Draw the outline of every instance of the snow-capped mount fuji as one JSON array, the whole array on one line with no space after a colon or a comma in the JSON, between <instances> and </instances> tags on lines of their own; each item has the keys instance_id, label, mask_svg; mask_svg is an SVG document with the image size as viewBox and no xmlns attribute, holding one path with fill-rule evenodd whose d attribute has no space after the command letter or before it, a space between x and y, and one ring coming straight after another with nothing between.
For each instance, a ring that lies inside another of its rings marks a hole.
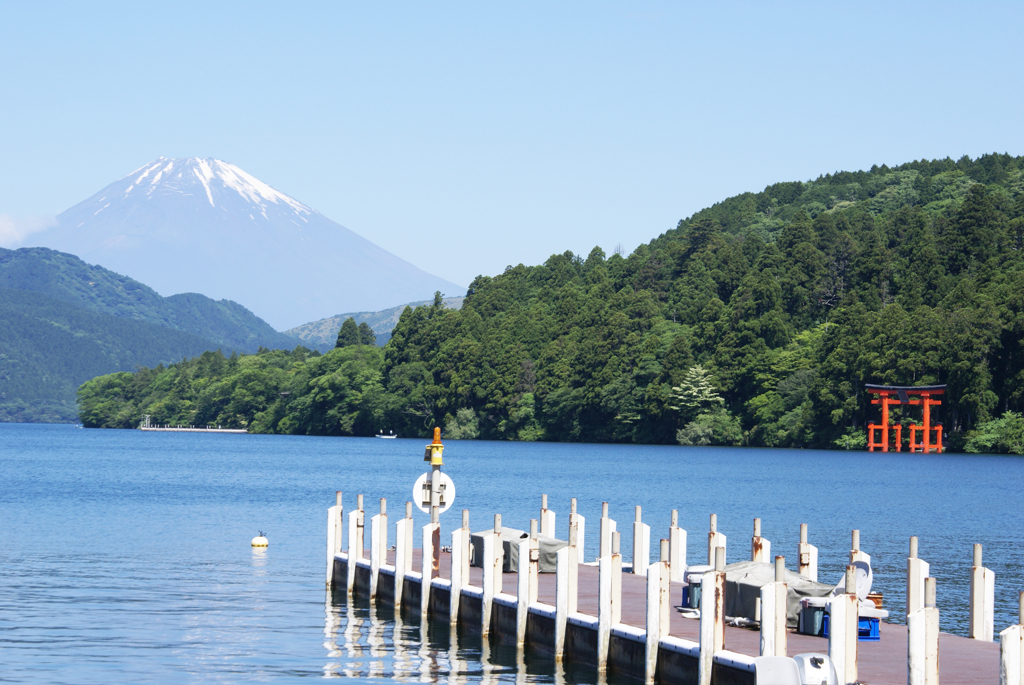
<instances>
[{"instance_id":1,"label":"snow-capped mount fuji","mask_svg":"<svg viewBox=\"0 0 1024 685\"><path fill-rule=\"evenodd\" d=\"M430 299L437 289L450 296L462 294L462 287L425 272L231 164L215 159L158 159L118 180L57 216L57 226L33 236L32 244L66 252L147 284L164 296L193 291L213 298L235 300L281 330L345 311L385 309L402 303Z\"/></svg>"}]
</instances>

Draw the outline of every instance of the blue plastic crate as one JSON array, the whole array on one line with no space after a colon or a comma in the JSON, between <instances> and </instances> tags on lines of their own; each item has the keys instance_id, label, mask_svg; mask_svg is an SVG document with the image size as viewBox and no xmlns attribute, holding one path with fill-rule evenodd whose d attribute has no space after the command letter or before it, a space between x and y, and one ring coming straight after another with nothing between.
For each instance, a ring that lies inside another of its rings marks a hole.
<instances>
[{"instance_id":1,"label":"blue plastic crate","mask_svg":"<svg viewBox=\"0 0 1024 685\"><path fill-rule=\"evenodd\" d=\"M858 641L880 641L880 630L878 618L870 618L858 617ZM830 625L829 614L826 613L823 618L823 631L822 636L826 638L829 637L829 627Z\"/></svg>"}]
</instances>

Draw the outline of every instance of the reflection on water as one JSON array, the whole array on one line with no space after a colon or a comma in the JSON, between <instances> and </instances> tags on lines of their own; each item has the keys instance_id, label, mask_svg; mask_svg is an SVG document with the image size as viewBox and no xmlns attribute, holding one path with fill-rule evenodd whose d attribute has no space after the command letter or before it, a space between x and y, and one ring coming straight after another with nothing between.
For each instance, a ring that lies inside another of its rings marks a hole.
<instances>
[{"instance_id":1,"label":"reflection on water","mask_svg":"<svg viewBox=\"0 0 1024 685\"><path fill-rule=\"evenodd\" d=\"M607 681L591 668L557 664L548 656L524 652L509 646L495 645L475 634L441 623L428 624L425 641L417 613L403 615L392 607L373 606L366 600L352 600L343 592L327 592L325 604L324 644L327 660L323 669L323 677L392 680L402 682L489 685L499 683L569 685L602 685Z\"/></svg>"}]
</instances>

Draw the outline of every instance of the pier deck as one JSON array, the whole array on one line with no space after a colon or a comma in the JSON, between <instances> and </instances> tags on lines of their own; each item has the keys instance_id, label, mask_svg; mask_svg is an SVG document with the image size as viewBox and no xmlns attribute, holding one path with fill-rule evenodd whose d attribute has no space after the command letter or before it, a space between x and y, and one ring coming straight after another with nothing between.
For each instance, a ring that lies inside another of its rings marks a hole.
<instances>
[{"instance_id":1,"label":"pier deck","mask_svg":"<svg viewBox=\"0 0 1024 685\"><path fill-rule=\"evenodd\" d=\"M944 633L940 635L939 664L942 682L967 685L999 683L1000 651L998 642L986 642ZM858 642L859 683L875 685L904 685L907 681L907 626L898 624L882 623L880 627L881 640L877 642ZM622 574L621 599L621 623L643 631L646 618L646 578L626 572ZM578 612L597 618L598 612L598 567L582 564L578 568ZM759 631L726 625L725 632L725 649L752 657L759 654ZM788 656L809 652L828 653L828 639L789 632L787 639ZM699 621L672 611L669 635L695 642L699 641ZM538 602L555 605L555 574L544 573L538 576ZM516 594L517 574L505 573L503 577L503 592ZM451 554L441 553L439 577L450 578ZM478 587L482 585L483 569L472 567L468 584ZM671 587L672 605L676 606L681 598L683 584L672 582ZM413 549L413 568L420 568L421 549ZM394 564L394 550L388 553L387 564ZM364 558L369 558L369 550L365 550Z\"/></svg>"}]
</instances>

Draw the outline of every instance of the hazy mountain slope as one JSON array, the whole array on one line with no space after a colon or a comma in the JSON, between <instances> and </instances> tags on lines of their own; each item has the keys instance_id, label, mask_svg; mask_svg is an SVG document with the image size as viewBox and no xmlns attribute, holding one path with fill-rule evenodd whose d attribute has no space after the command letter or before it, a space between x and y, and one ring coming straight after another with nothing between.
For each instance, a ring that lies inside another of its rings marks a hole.
<instances>
[{"instance_id":1,"label":"hazy mountain slope","mask_svg":"<svg viewBox=\"0 0 1024 685\"><path fill-rule=\"evenodd\" d=\"M80 384L98 375L121 371L131 371L138 367L172 363L218 347L215 343L185 332L92 310L80 305L55 299L39 292L0 288L0 386L0 420L43 421L74 421L76 416L75 391Z\"/></svg>"},{"instance_id":2,"label":"hazy mountain slope","mask_svg":"<svg viewBox=\"0 0 1024 685\"><path fill-rule=\"evenodd\" d=\"M68 252L148 284L163 295L198 291L216 299L224 298L239 302L279 329L322 318L326 312L345 310L378 310L400 303L429 298L437 289L448 295L462 295L464 288L423 271L230 164L212 159L159 159L129 174L58 216L58 225L33 237L34 244Z\"/></svg>"},{"instance_id":3,"label":"hazy mountain slope","mask_svg":"<svg viewBox=\"0 0 1024 685\"><path fill-rule=\"evenodd\" d=\"M44 248L24 248L17 250L0 249L0 288L39 292L52 298L116 317L135 320L185 332L210 341L215 346L241 351L254 352L261 346L272 348L292 348L298 343L295 339L277 332L268 324L238 304L227 300L215 301L203 295L191 293L164 298L146 285L98 266L87 264L76 256Z\"/></svg>"},{"instance_id":4,"label":"hazy mountain slope","mask_svg":"<svg viewBox=\"0 0 1024 685\"><path fill-rule=\"evenodd\" d=\"M402 312L408 306L414 308L432 302L427 300L399 306L376 312L358 312L344 313L309 323L287 330L285 334L301 340L304 346L324 352L334 348L342 322L351 317L358 323L366 322L375 333L377 345L382 346L390 339L392 330L397 324ZM451 309L459 309L465 297L444 298L444 305Z\"/></svg>"}]
</instances>

